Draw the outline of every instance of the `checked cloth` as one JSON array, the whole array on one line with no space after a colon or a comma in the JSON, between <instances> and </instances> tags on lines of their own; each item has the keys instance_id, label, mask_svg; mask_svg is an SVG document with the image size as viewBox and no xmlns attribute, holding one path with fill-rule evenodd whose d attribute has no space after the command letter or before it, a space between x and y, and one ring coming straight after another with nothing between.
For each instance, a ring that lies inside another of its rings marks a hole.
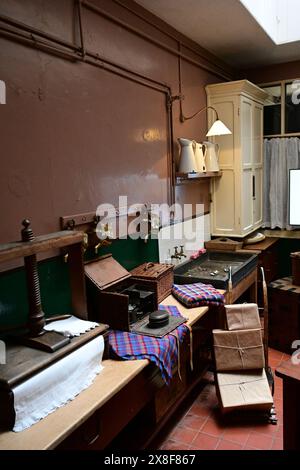
<instances>
[{"instance_id":1,"label":"checked cloth","mask_svg":"<svg viewBox=\"0 0 300 470\"><path fill-rule=\"evenodd\" d=\"M155 363L160 369L163 380L168 384L172 378L172 369L176 364L180 375L179 364L179 343L181 343L189 330L187 326L182 324L169 334L161 338L152 337L133 333L114 330L110 331L109 338L110 353L124 360L141 359L147 359ZM171 316L181 316L176 306L160 306L159 309L168 311Z\"/></svg>"},{"instance_id":2,"label":"checked cloth","mask_svg":"<svg viewBox=\"0 0 300 470\"><path fill-rule=\"evenodd\" d=\"M180 285L174 284L172 289L172 293L175 298L181 302L185 306L190 308L202 306L222 306L225 300L224 296L216 289L211 285L200 283L190 284Z\"/></svg>"}]
</instances>

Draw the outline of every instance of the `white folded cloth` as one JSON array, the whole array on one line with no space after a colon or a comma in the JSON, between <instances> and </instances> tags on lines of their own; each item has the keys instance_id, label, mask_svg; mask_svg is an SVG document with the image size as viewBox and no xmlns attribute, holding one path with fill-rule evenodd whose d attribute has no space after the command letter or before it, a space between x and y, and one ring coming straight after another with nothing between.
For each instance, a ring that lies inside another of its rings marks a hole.
<instances>
[{"instance_id":1,"label":"white folded cloth","mask_svg":"<svg viewBox=\"0 0 300 470\"><path fill-rule=\"evenodd\" d=\"M48 331L53 331L61 333L65 336L77 336L90 330L98 326L99 324L95 322L90 321L82 320L72 315L70 318L62 320L54 321L44 326L44 329Z\"/></svg>"},{"instance_id":2,"label":"white folded cloth","mask_svg":"<svg viewBox=\"0 0 300 470\"><path fill-rule=\"evenodd\" d=\"M15 423L13 431L18 432L24 430L76 397L80 392L90 386L96 376L104 368L101 364L104 348L104 341L103 336L98 336L92 340L37 374L23 383L13 388L14 400L14 405L16 416Z\"/></svg>"}]
</instances>

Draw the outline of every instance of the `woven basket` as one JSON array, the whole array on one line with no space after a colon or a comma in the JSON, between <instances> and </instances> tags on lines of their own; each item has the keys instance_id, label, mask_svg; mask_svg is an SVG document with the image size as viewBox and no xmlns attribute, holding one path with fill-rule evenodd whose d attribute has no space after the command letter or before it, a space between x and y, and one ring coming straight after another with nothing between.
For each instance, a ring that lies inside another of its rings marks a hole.
<instances>
[{"instance_id":1,"label":"woven basket","mask_svg":"<svg viewBox=\"0 0 300 470\"><path fill-rule=\"evenodd\" d=\"M131 271L132 279L133 281L138 280L144 282L142 283L149 286L156 291L157 299L158 303L162 302L166 297L171 294L172 287L174 282L174 276L173 272L174 266L172 265L156 263L144 263Z\"/></svg>"}]
</instances>

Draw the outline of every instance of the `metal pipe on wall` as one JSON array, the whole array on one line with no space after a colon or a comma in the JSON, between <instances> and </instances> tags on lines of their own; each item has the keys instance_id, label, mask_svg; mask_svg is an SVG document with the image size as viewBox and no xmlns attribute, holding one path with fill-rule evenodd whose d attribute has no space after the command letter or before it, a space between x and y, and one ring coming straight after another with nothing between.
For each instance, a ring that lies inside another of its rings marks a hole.
<instances>
[{"instance_id":1,"label":"metal pipe on wall","mask_svg":"<svg viewBox=\"0 0 300 470\"><path fill-rule=\"evenodd\" d=\"M174 49L166 45L126 23L105 12L104 11L85 0L77 0L78 6L79 25L81 38L81 47L78 46L68 41L60 39L59 37L50 34L16 20L0 14L0 20L6 24L25 31L31 34L37 35L43 38L60 45L69 49L76 53L82 53L85 57L85 54L102 61L113 66L140 77L145 80L162 85L162 83L145 76L137 72L133 72L125 67L101 57L97 54L91 52L84 49L84 34L82 20L82 6L83 6L118 24L128 30L164 49L180 58L182 58L193 64L219 76L226 79L232 79L228 75L224 75L214 69L203 64L187 56L181 52L181 44L179 44L179 50ZM51 49L61 51L51 45ZM168 87L168 84L163 83L164 86ZM80 60L79 54L77 60ZM66 55L65 51L62 52Z\"/></svg>"},{"instance_id":2,"label":"metal pipe on wall","mask_svg":"<svg viewBox=\"0 0 300 470\"><path fill-rule=\"evenodd\" d=\"M32 34L26 37L22 32L13 31L0 25L0 36L26 45L34 48L43 50L45 52L51 53L73 61L80 60L78 56L74 53L69 50L59 48L54 45L47 43L35 38Z\"/></svg>"},{"instance_id":3,"label":"metal pipe on wall","mask_svg":"<svg viewBox=\"0 0 300 470\"><path fill-rule=\"evenodd\" d=\"M81 0L77 0L78 9L79 27L81 44L82 54L84 58L86 52L85 51L84 31L83 27L82 10Z\"/></svg>"},{"instance_id":4,"label":"metal pipe on wall","mask_svg":"<svg viewBox=\"0 0 300 470\"><path fill-rule=\"evenodd\" d=\"M42 41L35 36L45 37L43 32L25 25L10 19L7 23L17 28L19 27L27 33L27 37L19 31L11 30L0 25L0 35L8 38L17 40L19 42L23 42L36 48L40 47L47 52L56 53L77 61L83 61L81 50L81 48L66 41L59 40L59 44L66 48L66 49L59 48L54 45ZM99 54L86 50L84 62L88 63L87 56L94 60L89 61L90 64L110 71L122 76L125 76L138 83L156 90L171 94L170 86L147 77L142 74L135 72L124 66L115 63L105 58L102 58ZM47 39L56 44L56 37L47 34ZM0 21L6 23L6 17L0 16ZM121 69L123 73L121 74Z\"/></svg>"},{"instance_id":5,"label":"metal pipe on wall","mask_svg":"<svg viewBox=\"0 0 300 470\"><path fill-rule=\"evenodd\" d=\"M144 15L136 11L128 5L121 0L113 0L115 3L128 11L132 14L159 31L160 32L177 42L179 46L183 46L187 49L201 57L212 64L227 75L228 71L217 62L218 60L217 58L209 57L205 53L201 53L197 48L190 45L179 40L177 36L159 26L153 21L152 21Z\"/></svg>"},{"instance_id":6,"label":"metal pipe on wall","mask_svg":"<svg viewBox=\"0 0 300 470\"><path fill-rule=\"evenodd\" d=\"M6 24L17 28L23 30L32 34L35 34L43 38L65 47L69 48L78 52L80 52L80 47L76 46L75 44L62 39L49 33L47 33L43 31L33 27L14 19L8 17L4 15L0 14L0 21L1 21Z\"/></svg>"},{"instance_id":7,"label":"metal pipe on wall","mask_svg":"<svg viewBox=\"0 0 300 470\"><path fill-rule=\"evenodd\" d=\"M229 74L222 73L207 65L195 60L183 53L171 47L164 44L160 41L153 38L149 35L108 13L86 0L82 0L81 5L94 12L129 31L142 38L176 56L179 56L189 62L209 72L226 80L231 80L232 78Z\"/></svg>"}]
</instances>

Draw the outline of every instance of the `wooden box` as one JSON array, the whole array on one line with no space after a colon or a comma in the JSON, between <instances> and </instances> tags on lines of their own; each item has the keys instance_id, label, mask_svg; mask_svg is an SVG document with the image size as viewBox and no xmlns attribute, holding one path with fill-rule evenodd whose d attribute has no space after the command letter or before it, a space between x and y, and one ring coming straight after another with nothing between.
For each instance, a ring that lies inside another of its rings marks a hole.
<instances>
[{"instance_id":1,"label":"wooden box","mask_svg":"<svg viewBox=\"0 0 300 470\"><path fill-rule=\"evenodd\" d=\"M226 251L234 251L242 249L243 245L243 241L237 241L224 237L220 237L222 238L218 238L208 241L205 242L205 247L207 250Z\"/></svg>"},{"instance_id":2,"label":"wooden box","mask_svg":"<svg viewBox=\"0 0 300 470\"><path fill-rule=\"evenodd\" d=\"M109 254L85 264L85 271L87 286L87 297L89 318L101 322L106 323L113 329L124 331L130 331L132 324L142 318L142 313L135 314L131 307L135 302L134 297L141 297L136 301L141 303L141 308L146 315L158 309L157 297L155 287L142 280L132 278L131 274L123 267Z\"/></svg>"},{"instance_id":3,"label":"wooden box","mask_svg":"<svg viewBox=\"0 0 300 470\"><path fill-rule=\"evenodd\" d=\"M149 286L155 289L157 296L158 303L162 302L166 297L171 294L172 287L174 282L173 265L156 263L144 263L131 271L132 279L145 282Z\"/></svg>"}]
</instances>

